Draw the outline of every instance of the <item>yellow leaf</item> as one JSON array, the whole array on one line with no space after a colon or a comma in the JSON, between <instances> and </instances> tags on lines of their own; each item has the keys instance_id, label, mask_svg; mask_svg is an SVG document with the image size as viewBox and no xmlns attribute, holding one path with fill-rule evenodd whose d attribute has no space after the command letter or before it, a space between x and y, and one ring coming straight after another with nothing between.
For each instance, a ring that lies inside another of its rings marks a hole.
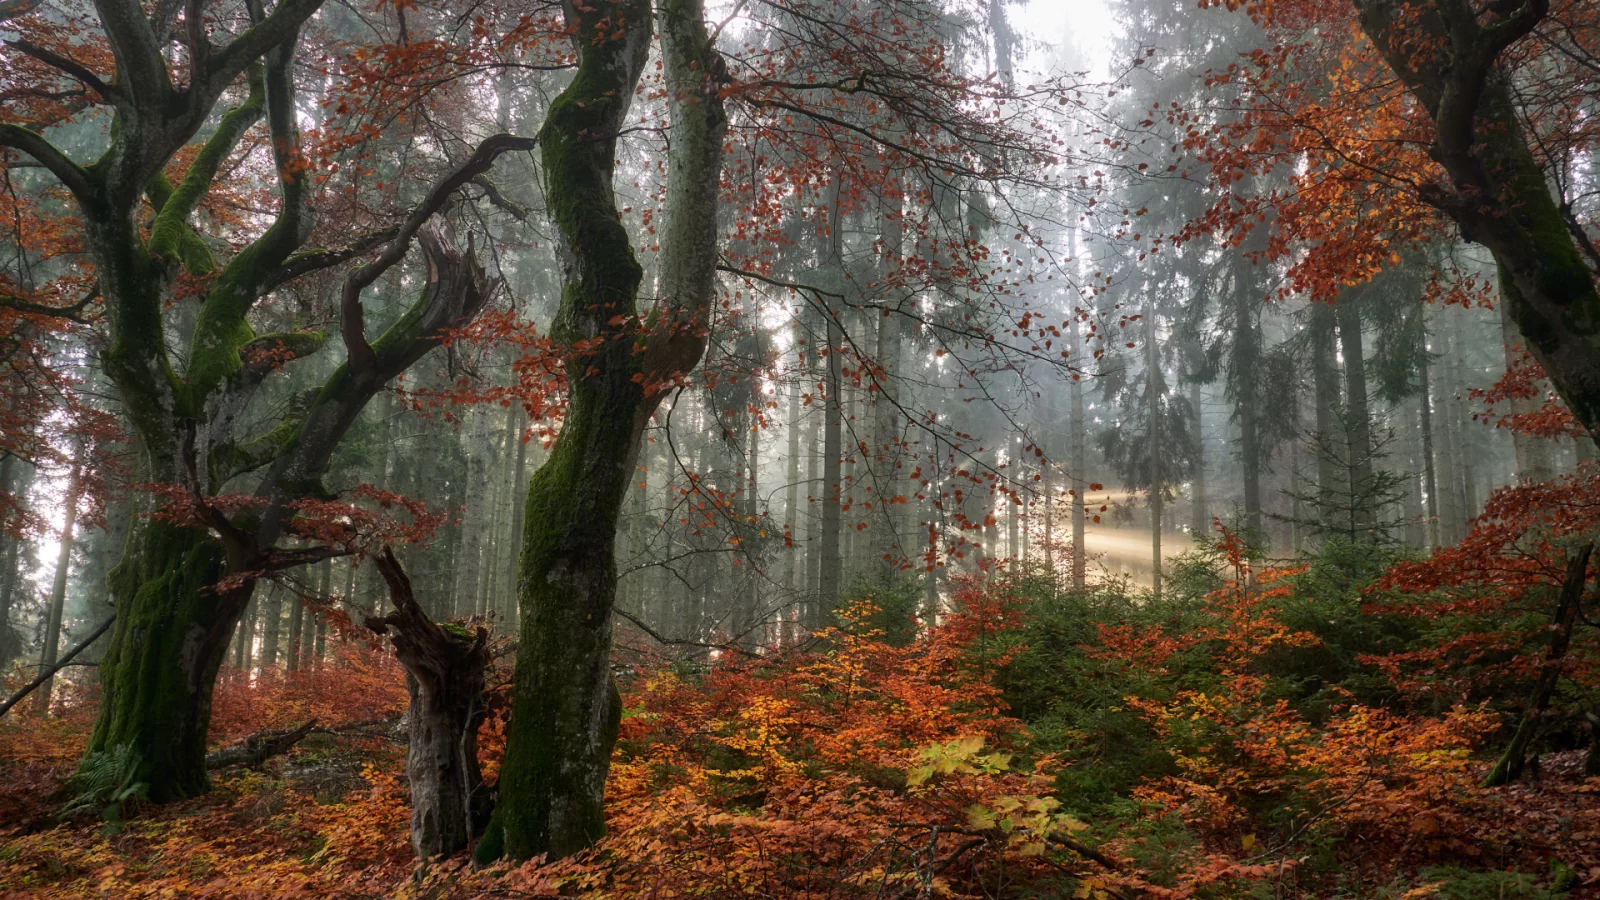
<instances>
[{"instance_id":1,"label":"yellow leaf","mask_svg":"<svg viewBox=\"0 0 1600 900\"><path fill-rule=\"evenodd\" d=\"M1252 833L1244 836L1241 841L1243 849L1247 851L1251 849L1256 844L1256 835Z\"/></svg>"},{"instance_id":2,"label":"yellow leaf","mask_svg":"<svg viewBox=\"0 0 1600 900\"><path fill-rule=\"evenodd\" d=\"M995 826L995 814L981 805L975 804L966 809L968 826L977 830L986 830Z\"/></svg>"}]
</instances>

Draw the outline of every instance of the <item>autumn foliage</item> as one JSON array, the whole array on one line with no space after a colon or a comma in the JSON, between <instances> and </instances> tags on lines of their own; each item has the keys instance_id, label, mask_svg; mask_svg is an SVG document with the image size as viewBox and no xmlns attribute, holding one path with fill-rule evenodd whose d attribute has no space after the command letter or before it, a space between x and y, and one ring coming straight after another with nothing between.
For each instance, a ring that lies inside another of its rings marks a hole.
<instances>
[{"instance_id":1,"label":"autumn foliage","mask_svg":"<svg viewBox=\"0 0 1600 900\"><path fill-rule=\"evenodd\" d=\"M1230 532L1176 568L1177 601L1130 603L1113 592L1063 596L1030 576L962 581L953 611L921 634L885 621L876 591L866 591L805 649L770 655L714 650L675 659L619 650L625 715L608 791L610 835L594 850L563 861L474 869L458 859L415 870L406 839L407 801L395 724L405 702L400 669L383 651L352 641L320 669L249 681L225 676L217 701L217 743L307 720L360 727L311 741L259 772L225 774L214 798L141 811L114 835L85 819L51 825L49 789L70 771L89 719L89 696L43 728L4 726L9 829L0 883L38 897L432 896L437 897L935 896L1230 897L1266 889L1282 895L1452 896L1445 887L1477 884L1531 898L1536 885L1591 885L1600 844L1600 780L1582 777L1582 753L1550 753L1541 780L1494 790L1478 786L1506 716L1516 713L1543 630L1536 622L1563 542L1582 529L1592 475L1500 494L1462 547L1381 567L1331 548L1300 567L1258 570ZM497 674L483 737L489 778L503 743L507 672ZM1572 652L1571 697L1592 696L1595 648L1582 642ZM1436 629L1456 629L1460 640L1439 641Z\"/></svg>"}]
</instances>

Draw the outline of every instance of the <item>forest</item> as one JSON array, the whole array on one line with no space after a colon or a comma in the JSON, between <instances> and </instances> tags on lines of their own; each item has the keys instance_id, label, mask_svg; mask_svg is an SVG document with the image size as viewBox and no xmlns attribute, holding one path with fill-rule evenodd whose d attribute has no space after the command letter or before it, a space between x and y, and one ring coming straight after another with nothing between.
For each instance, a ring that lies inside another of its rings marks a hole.
<instances>
[{"instance_id":1,"label":"forest","mask_svg":"<svg viewBox=\"0 0 1600 900\"><path fill-rule=\"evenodd\" d=\"M0 898L766 898L1582 900L1600 890L1600 2L1549 0L0 0Z\"/></svg>"}]
</instances>

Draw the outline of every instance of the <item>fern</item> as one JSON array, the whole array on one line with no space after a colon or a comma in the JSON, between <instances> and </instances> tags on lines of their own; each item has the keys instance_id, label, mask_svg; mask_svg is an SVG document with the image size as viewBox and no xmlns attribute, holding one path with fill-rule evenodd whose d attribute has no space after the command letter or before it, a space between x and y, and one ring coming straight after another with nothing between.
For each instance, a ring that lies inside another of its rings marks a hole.
<instances>
[{"instance_id":1,"label":"fern","mask_svg":"<svg viewBox=\"0 0 1600 900\"><path fill-rule=\"evenodd\" d=\"M131 745L117 745L109 751L99 751L88 754L80 764L77 771L68 781L68 787L75 796L60 810L63 817L89 810L98 810L109 832L121 831L124 811L136 801L147 799L148 783L137 780L141 758Z\"/></svg>"}]
</instances>

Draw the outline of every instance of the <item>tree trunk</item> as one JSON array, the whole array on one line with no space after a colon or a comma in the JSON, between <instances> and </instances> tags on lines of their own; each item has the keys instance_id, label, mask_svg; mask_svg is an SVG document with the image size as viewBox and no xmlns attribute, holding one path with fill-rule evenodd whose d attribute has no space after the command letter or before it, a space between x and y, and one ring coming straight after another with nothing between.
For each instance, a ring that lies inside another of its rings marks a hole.
<instances>
[{"instance_id":1,"label":"tree trunk","mask_svg":"<svg viewBox=\"0 0 1600 900\"><path fill-rule=\"evenodd\" d=\"M1512 429L1512 436L1517 479L1537 483L1548 481L1555 477L1553 454L1555 447L1551 441L1543 437ZM1518 362L1522 343L1511 316L1509 303L1502 298L1499 308L1504 362L1508 371ZM1530 398L1515 397L1511 404L1513 414L1526 415L1537 412L1542 405L1541 398L1537 396Z\"/></svg>"},{"instance_id":2,"label":"tree trunk","mask_svg":"<svg viewBox=\"0 0 1600 900\"><path fill-rule=\"evenodd\" d=\"M208 789L204 764L213 687L231 635L251 597L248 585L220 593L214 587L224 574L223 546L203 528L184 528L159 519L144 519L135 525L121 561L108 579L118 613L112 640L99 669L103 692L102 710L89 743L91 753L131 744L140 754L135 778L149 785L149 798L160 803L197 795ZM244 655L247 671L249 634L246 629Z\"/></svg>"},{"instance_id":3,"label":"tree trunk","mask_svg":"<svg viewBox=\"0 0 1600 900\"><path fill-rule=\"evenodd\" d=\"M22 542L14 538L6 537L3 561L0 561L0 669L8 667L13 653L19 648L14 648L12 642L12 633L9 617L18 578L18 559Z\"/></svg>"},{"instance_id":4,"label":"tree trunk","mask_svg":"<svg viewBox=\"0 0 1600 900\"><path fill-rule=\"evenodd\" d=\"M1561 675L1563 661L1569 648L1574 625L1581 615L1581 604L1587 579L1588 563L1594 548L1593 544L1587 544L1569 561L1552 625L1550 645L1521 720L1510 744L1484 782L1485 787L1500 786L1514 781L1521 775L1528 749L1537 735L1543 715L1548 707Z\"/></svg>"},{"instance_id":5,"label":"tree trunk","mask_svg":"<svg viewBox=\"0 0 1600 900\"><path fill-rule=\"evenodd\" d=\"M1423 462L1424 488L1426 492L1426 512L1428 519L1428 540L1430 549L1438 549L1441 545L1440 520L1440 508L1435 463L1434 435L1432 407L1433 403L1430 379L1430 361L1425 352L1419 366L1420 386L1419 404Z\"/></svg>"},{"instance_id":6,"label":"tree trunk","mask_svg":"<svg viewBox=\"0 0 1600 900\"><path fill-rule=\"evenodd\" d=\"M720 92L725 67L709 41L700 0L667 0L661 11L662 46L672 123L664 223L661 234L661 305L647 332L641 332L635 304L642 273L617 212L612 182L617 139L648 55L651 29L650 0L612 0L565 8L578 58L577 74L552 104L539 136L549 214L557 230L565 286L551 336L568 347L568 409L554 448L529 485L519 584L522 613L511 723L494 818L478 849L478 858L566 856L592 845L604 832L603 790L622 712L609 666L617 576L614 549L621 506L634 474L640 438L669 381L695 367L702 355L717 258L717 202L725 121Z\"/></svg>"},{"instance_id":7,"label":"tree trunk","mask_svg":"<svg viewBox=\"0 0 1600 900\"><path fill-rule=\"evenodd\" d=\"M829 621L839 602L842 577L842 497L844 486L842 482L842 391L841 358L844 343L842 327L830 313L826 326L829 346L825 364L826 375L823 429L822 484L823 502L819 537L818 620L815 625L820 627Z\"/></svg>"},{"instance_id":8,"label":"tree trunk","mask_svg":"<svg viewBox=\"0 0 1600 900\"><path fill-rule=\"evenodd\" d=\"M286 670L292 672L296 671L300 668L302 636L304 631L305 617L305 607L299 596L294 596L291 601L290 606L288 638L286 646Z\"/></svg>"},{"instance_id":9,"label":"tree trunk","mask_svg":"<svg viewBox=\"0 0 1600 900\"><path fill-rule=\"evenodd\" d=\"M1190 401L1194 416L1194 430L1193 439L1197 453L1193 487L1191 517L1191 530L1196 540L1210 533L1211 521L1208 509L1205 448L1202 386L1199 381L1190 381Z\"/></svg>"},{"instance_id":10,"label":"tree trunk","mask_svg":"<svg viewBox=\"0 0 1600 900\"><path fill-rule=\"evenodd\" d=\"M1344 487L1340 482L1339 459L1344 440L1339 423L1340 394L1335 347L1337 314L1331 304L1315 303L1311 310L1310 336L1312 344L1312 361L1315 413L1318 500L1324 515L1330 515L1339 503Z\"/></svg>"},{"instance_id":11,"label":"tree trunk","mask_svg":"<svg viewBox=\"0 0 1600 900\"><path fill-rule=\"evenodd\" d=\"M1261 352L1259 313L1262 300L1257 289L1255 264L1241 254L1235 264L1234 319L1235 331L1232 364L1234 374L1235 416L1240 428L1240 455L1243 484L1243 507L1245 526L1258 535L1262 535L1261 473L1265 462L1259 427L1260 402L1257 393Z\"/></svg>"},{"instance_id":12,"label":"tree trunk","mask_svg":"<svg viewBox=\"0 0 1600 900\"><path fill-rule=\"evenodd\" d=\"M504 580L508 587L515 584L515 574L518 568L518 550L522 545L525 517L525 501L527 490L527 458L528 441L523 439L524 421L525 415L515 415L512 436L516 443L514 479L514 491L511 502L512 513L509 537L511 541L508 568ZM520 618L520 606L516 599L515 591L509 589L504 592L507 599L502 610L508 627L515 628Z\"/></svg>"},{"instance_id":13,"label":"tree trunk","mask_svg":"<svg viewBox=\"0 0 1600 900\"><path fill-rule=\"evenodd\" d=\"M1070 386L1071 469L1068 482L1072 484L1072 574L1074 590L1081 592L1086 589L1086 520L1085 493L1089 483L1083 474L1086 463L1086 422L1082 378L1074 377ZM1077 320L1075 316L1070 320L1072 351L1073 355L1078 355L1081 349Z\"/></svg>"},{"instance_id":14,"label":"tree trunk","mask_svg":"<svg viewBox=\"0 0 1600 900\"><path fill-rule=\"evenodd\" d=\"M866 461L872 484L871 502L875 513L869 533L867 553L871 570L886 581L893 578L907 560L896 525L894 497L898 494L899 416L890 381L896 369L892 361L899 349L900 319L886 310L878 316L874 365L875 390L869 394L873 413L871 450ZM885 242L898 247L898 217L884 221Z\"/></svg>"},{"instance_id":15,"label":"tree trunk","mask_svg":"<svg viewBox=\"0 0 1600 900\"><path fill-rule=\"evenodd\" d=\"M1146 305L1145 318L1147 425L1150 482L1149 507L1151 519L1152 593L1158 600L1162 593L1162 563L1163 475L1161 464L1163 445L1161 429L1161 405L1162 384L1157 336L1155 301L1153 292ZM1250 495L1247 482L1247 503Z\"/></svg>"},{"instance_id":16,"label":"tree trunk","mask_svg":"<svg viewBox=\"0 0 1600 900\"><path fill-rule=\"evenodd\" d=\"M1351 297L1335 305L1341 349L1345 365L1347 446L1352 537L1359 540L1376 541L1377 514L1373 462L1373 447L1364 360L1362 324L1358 308Z\"/></svg>"},{"instance_id":17,"label":"tree trunk","mask_svg":"<svg viewBox=\"0 0 1600 900\"><path fill-rule=\"evenodd\" d=\"M276 586L269 583L266 589L266 597L260 602L263 616L263 644L261 658L261 664L264 670L270 669L276 666L279 652L282 627L282 597Z\"/></svg>"},{"instance_id":18,"label":"tree trunk","mask_svg":"<svg viewBox=\"0 0 1600 900\"><path fill-rule=\"evenodd\" d=\"M410 701L407 713L407 771L412 801L411 842L418 859L426 860L464 850L489 820L490 797L482 779L477 750L477 731L485 715L484 694L487 669L491 660L487 646L488 630L480 626L472 636L439 625L428 617L416 600L411 583L391 551L386 547L383 557L374 560L387 585L395 611L381 618L368 617L364 624L372 631L390 636L397 657L406 670Z\"/></svg>"},{"instance_id":19,"label":"tree trunk","mask_svg":"<svg viewBox=\"0 0 1600 900\"><path fill-rule=\"evenodd\" d=\"M820 511L813 508L822 490L821 438L823 426L814 412L809 418L806 439L806 467L807 503L804 570L806 585L801 619L803 630L808 634L817 630L821 625L821 594ZM810 376L815 379L817 360L814 344L810 360ZM810 383L815 390L819 383L814 380ZM820 396L821 391L815 391L813 396Z\"/></svg>"},{"instance_id":20,"label":"tree trunk","mask_svg":"<svg viewBox=\"0 0 1600 900\"><path fill-rule=\"evenodd\" d=\"M78 505L82 489L82 469L75 465L70 475L64 513L64 523L60 536L60 546L44 634L39 669L43 673L55 665L60 637L67 584L71 565ZM48 715L52 695L54 678L46 679L39 689L36 708L39 715Z\"/></svg>"},{"instance_id":21,"label":"tree trunk","mask_svg":"<svg viewBox=\"0 0 1600 900\"><path fill-rule=\"evenodd\" d=\"M4 544L4 553L0 557L0 671L8 667L13 653L21 648L14 646L12 640L13 634L9 617L18 578L18 559L21 541L11 535L9 529L10 523L0 516L0 543ZM22 492L13 479L17 458L10 453L0 452L0 491L13 496Z\"/></svg>"},{"instance_id":22,"label":"tree trunk","mask_svg":"<svg viewBox=\"0 0 1600 900\"><path fill-rule=\"evenodd\" d=\"M797 376L789 386L787 429L787 480L785 498L785 532L791 545L785 549L784 586L791 603L800 596L801 586L798 579L798 565L802 546L798 533L800 514L798 506L800 473L799 461L800 453L800 433L802 428L801 409L801 387ZM788 618L796 612L791 610L784 618Z\"/></svg>"}]
</instances>

